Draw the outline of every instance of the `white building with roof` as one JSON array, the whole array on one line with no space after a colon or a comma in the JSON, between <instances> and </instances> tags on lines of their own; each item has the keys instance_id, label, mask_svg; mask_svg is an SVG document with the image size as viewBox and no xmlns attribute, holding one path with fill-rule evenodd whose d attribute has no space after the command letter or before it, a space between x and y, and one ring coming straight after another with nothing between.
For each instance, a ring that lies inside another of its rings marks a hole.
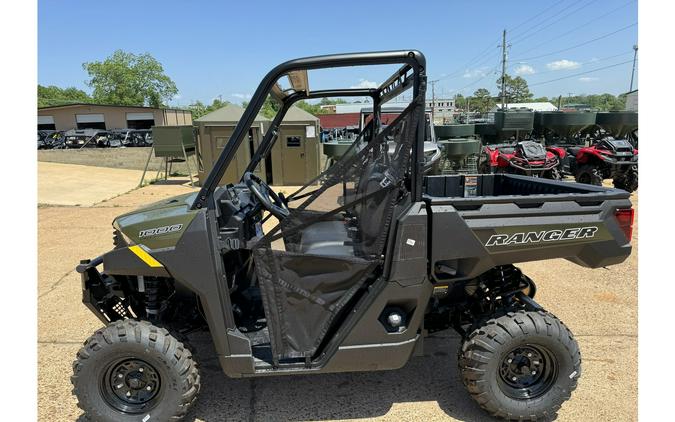
<instances>
[{"instance_id":1,"label":"white building with roof","mask_svg":"<svg viewBox=\"0 0 675 422\"><path fill-rule=\"evenodd\" d=\"M531 102L527 103L506 103L506 110L515 109L528 109L534 111L558 111L558 108L550 102ZM502 110L501 104L497 104L492 111L498 111Z\"/></svg>"}]
</instances>

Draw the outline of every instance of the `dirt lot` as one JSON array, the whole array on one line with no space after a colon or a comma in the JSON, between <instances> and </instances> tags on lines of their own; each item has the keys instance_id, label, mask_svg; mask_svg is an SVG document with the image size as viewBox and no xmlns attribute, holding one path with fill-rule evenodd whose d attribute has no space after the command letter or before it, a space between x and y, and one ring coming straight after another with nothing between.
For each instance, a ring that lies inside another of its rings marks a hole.
<instances>
[{"instance_id":1,"label":"dirt lot","mask_svg":"<svg viewBox=\"0 0 675 422\"><path fill-rule=\"evenodd\" d=\"M425 340L425 357L415 358L404 368L399 371L233 380L224 378L206 338L194 338L202 365L202 394L188 421L342 420L346 419L490 421L463 389L456 367L456 352L460 341L452 333L442 333ZM583 370L578 389L561 411L559 421L595 420L629 421L637 418L637 226L634 231L634 253L625 263L605 269L584 269L564 260L519 264L521 268L537 282L539 302L562 319L576 335L582 350ZM81 303L80 277L73 269L80 259L97 256L111 248L111 222L114 217L144 204L192 190L183 185L158 183L91 206L73 207L43 207L38 210L39 249L38 288L38 369L39 421L65 421L84 420L73 396L69 379L73 359L82 341L102 325ZM633 202L637 207L637 195L633 195Z\"/></svg>"}]
</instances>

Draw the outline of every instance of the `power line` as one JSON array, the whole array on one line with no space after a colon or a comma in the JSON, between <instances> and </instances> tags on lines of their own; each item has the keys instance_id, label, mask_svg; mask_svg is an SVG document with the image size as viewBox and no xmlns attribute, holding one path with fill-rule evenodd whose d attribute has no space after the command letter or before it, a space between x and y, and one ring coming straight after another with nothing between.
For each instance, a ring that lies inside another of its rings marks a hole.
<instances>
[{"instance_id":1,"label":"power line","mask_svg":"<svg viewBox=\"0 0 675 422\"><path fill-rule=\"evenodd\" d=\"M637 22L635 22L612 32L587 41L570 47L548 53L530 57L524 58L512 59L515 61L525 61L553 55L574 49L608 37L617 33L625 30L637 25Z\"/></svg>"},{"instance_id":2,"label":"power line","mask_svg":"<svg viewBox=\"0 0 675 422\"><path fill-rule=\"evenodd\" d=\"M438 80L444 80L458 75L465 71L473 62L479 58L483 57L490 53L490 52L494 47L494 45L490 45L489 47L473 58L469 60L466 64L452 72L445 75L445 76L438 78ZM484 59L474 65L477 66L482 63L483 63L487 60Z\"/></svg>"},{"instance_id":3,"label":"power line","mask_svg":"<svg viewBox=\"0 0 675 422\"><path fill-rule=\"evenodd\" d=\"M534 50L553 41L557 40L561 37L569 34L580 28L586 27L588 25L598 20L616 12L621 9L636 1L637 0L631 0L626 3L612 10L594 18L565 32L543 42L527 49L530 51Z\"/></svg>"},{"instance_id":4,"label":"power line","mask_svg":"<svg viewBox=\"0 0 675 422\"><path fill-rule=\"evenodd\" d=\"M510 33L517 32L518 28L526 24L532 20L540 16L546 12L554 8L558 5L562 3L563 3L564 0L559 0L558 2L553 5L546 8L537 14L516 25L513 27L508 29L509 34Z\"/></svg>"},{"instance_id":5,"label":"power line","mask_svg":"<svg viewBox=\"0 0 675 422\"><path fill-rule=\"evenodd\" d=\"M565 15L541 27L534 32L530 32L530 31L543 23L538 24L531 28L527 31L511 40L512 43L519 42L530 37L540 32L558 22L574 14L596 2L598 0L592 0L587 3ZM567 7L569 8L577 4L575 3Z\"/></svg>"},{"instance_id":6,"label":"power line","mask_svg":"<svg viewBox=\"0 0 675 422\"><path fill-rule=\"evenodd\" d=\"M497 66L493 68L482 77L481 78L476 80L471 83L466 85L463 87L456 89L450 90L449 93L456 92L460 92L467 88L468 88L478 83L483 80L489 76L494 75L498 68L498 66Z\"/></svg>"},{"instance_id":7,"label":"power line","mask_svg":"<svg viewBox=\"0 0 675 422\"><path fill-rule=\"evenodd\" d=\"M595 69L566 76L541 82L529 84L530 87L549 83L578 76L604 70L622 65L633 62L633 60L629 60L624 62L618 63L600 68Z\"/></svg>"}]
</instances>

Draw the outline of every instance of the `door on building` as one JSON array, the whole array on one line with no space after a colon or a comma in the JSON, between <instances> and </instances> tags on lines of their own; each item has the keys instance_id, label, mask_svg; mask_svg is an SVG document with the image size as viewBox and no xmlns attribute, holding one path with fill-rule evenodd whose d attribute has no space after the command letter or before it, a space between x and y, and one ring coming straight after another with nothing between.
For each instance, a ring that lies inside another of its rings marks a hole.
<instances>
[{"instance_id":1,"label":"door on building","mask_svg":"<svg viewBox=\"0 0 675 422\"><path fill-rule=\"evenodd\" d=\"M281 147L281 161L283 185L303 185L307 180L307 164L306 160L307 156L307 145L304 126L300 126L296 128L282 128Z\"/></svg>"},{"instance_id":2,"label":"door on building","mask_svg":"<svg viewBox=\"0 0 675 422\"><path fill-rule=\"evenodd\" d=\"M155 125L154 116L153 112L142 112L138 113L126 113L127 128L132 129L149 129Z\"/></svg>"},{"instance_id":3,"label":"door on building","mask_svg":"<svg viewBox=\"0 0 675 422\"><path fill-rule=\"evenodd\" d=\"M77 129L97 129L106 130L105 120L103 114L76 114Z\"/></svg>"},{"instance_id":4,"label":"door on building","mask_svg":"<svg viewBox=\"0 0 675 422\"><path fill-rule=\"evenodd\" d=\"M248 135L241 144L234 158L226 170L220 184L234 183L238 183L240 178L249 162L253 154L257 149L261 140L260 132L257 126L249 129ZM213 127L210 131L211 144L209 154L202 153L202 158L206 164L209 163L209 170L221 154L225 146L230 140L234 127ZM264 180L266 179L265 164L261 163L253 172Z\"/></svg>"},{"instance_id":5,"label":"door on building","mask_svg":"<svg viewBox=\"0 0 675 422\"><path fill-rule=\"evenodd\" d=\"M38 130L56 130L56 127L55 122L53 116L38 116Z\"/></svg>"}]
</instances>

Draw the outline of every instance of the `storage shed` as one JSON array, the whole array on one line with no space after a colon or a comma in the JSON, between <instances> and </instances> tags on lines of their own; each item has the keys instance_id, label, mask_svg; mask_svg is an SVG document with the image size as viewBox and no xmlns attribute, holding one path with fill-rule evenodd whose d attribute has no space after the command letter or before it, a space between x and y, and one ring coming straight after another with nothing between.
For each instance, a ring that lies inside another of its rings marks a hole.
<instances>
[{"instance_id":1,"label":"storage shed","mask_svg":"<svg viewBox=\"0 0 675 422\"><path fill-rule=\"evenodd\" d=\"M223 151L244 111L242 107L233 104L229 104L195 120L198 130L198 150L201 162L198 174L200 185L204 182L215 162ZM271 121L267 118L259 114L249 132L248 141L242 142L234 159L224 174L220 184L236 183L250 161L253 153L259 144ZM255 173L265 181L266 171L264 162L262 168L256 169Z\"/></svg>"},{"instance_id":2,"label":"storage shed","mask_svg":"<svg viewBox=\"0 0 675 422\"><path fill-rule=\"evenodd\" d=\"M271 170L272 178L268 183L272 184L289 186L305 184L320 174L325 158L322 152L319 135L319 118L297 107L291 107L282 121L277 140L271 152Z\"/></svg>"},{"instance_id":3,"label":"storage shed","mask_svg":"<svg viewBox=\"0 0 675 422\"><path fill-rule=\"evenodd\" d=\"M254 172L269 184L282 185L301 185L315 177L321 172L323 155L319 141L319 118L296 107L291 107L282 121L276 144L267 158ZM199 171L199 181L203 183L233 132L244 111L242 107L230 104L195 120L198 130L198 148L202 165ZM248 135L248 139L241 144L235 158L225 172L220 184L237 183L271 123L271 119L258 115Z\"/></svg>"}]
</instances>

